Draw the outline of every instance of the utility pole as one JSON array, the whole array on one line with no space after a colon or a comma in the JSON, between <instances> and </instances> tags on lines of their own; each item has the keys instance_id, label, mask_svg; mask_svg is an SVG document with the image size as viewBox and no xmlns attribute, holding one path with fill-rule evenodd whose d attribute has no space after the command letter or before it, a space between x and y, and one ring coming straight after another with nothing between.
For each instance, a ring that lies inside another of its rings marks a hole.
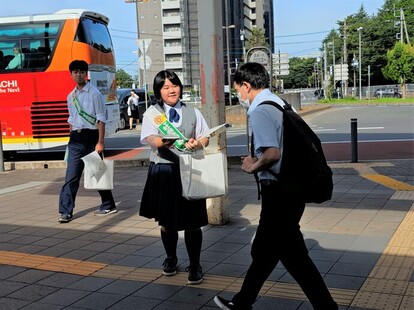
<instances>
[{"instance_id":1,"label":"utility pole","mask_svg":"<svg viewBox=\"0 0 414 310\"><path fill-rule=\"evenodd\" d=\"M327 47L325 42L324 45L324 81L323 85L324 93L324 97L327 98L327 66Z\"/></svg>"},{"instance_id":2,"label":"utility pole","mask_svg":"<svg viewBox=\"0 0 414 310\"><path fill-rule=\"evenodd\" d=\"M344 42L343 55L344 63L347 64L347 34L346 32L347 28L346 19L344 20L343 29L343 38ZM344 82L344 95L347 96L348 94L348 82L347 78Z\"/></svg>"},{"instance_id":3,"label":"utility pole","mask_svg":"<svg viewBox=\"0 0 414 310\"><path fill-rule=\"evenodd\" d=\"M198 18L199 40L200 51L199 55L200 63L200 87L202 96L201 105L201 110L210 128L217 126L225 122L224 95L224 78L223 51L222 36L223 32L222 25L222 1L213 1L197 0ZM225 196L215 198L207 199L207 210L209 223L215 225L224 225L229 219L228 203ZM216 136L212 137L206 151L211 153L220 152L226 152L227 147L226 143L225 132ZM226 160L225 167L227 167L227 159Z\"/></svg>"}]
</instances>

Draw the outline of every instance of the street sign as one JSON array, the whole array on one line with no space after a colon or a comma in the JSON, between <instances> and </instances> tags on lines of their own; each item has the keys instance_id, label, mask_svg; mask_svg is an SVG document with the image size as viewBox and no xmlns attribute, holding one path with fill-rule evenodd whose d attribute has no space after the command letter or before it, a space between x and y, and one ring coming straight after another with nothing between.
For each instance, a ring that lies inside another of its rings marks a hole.
<instances>
[{"instance_id":1,"label":"street sign","mask_svg":"<svg viewBox=\"0 0 414 310\"><path fill-rule=\"evenodd\" d=\"M288 63L273 63L273 66L274 70L288 70L290 67Z\"/></svg>"},{"instance_id":2,"label":"street sign","mask_svg":"<svg viewBox=\"0 0 414 310\"><path fill-rule=\"evenodd\" d=\"M139 49L143 55L144 54L147 52L148 48L152 41L152 39L138 39L137 41Z\"/></svg>"},{"instance_id":3,"label":"street sign","mask_svg":"<svg viewBox=\"0 0 414 310\"><path fill-rule=\"evenodd\" d=\"M348 69L348 65L346 64L336 64L334 68L334 79L335 81L344 80L348 80L349 76Z\"/></svg>"},{"instance_id":4,"label":"street sign","mask_svg":"<svg viewBox=\"0 0 414 310\"><path fill-rule=\"evenodd\" d=\"M274 71L275 73L275 75L280 76L286 76L290 74L290 71L288 69L282 70L278 70L276 67Z\"/></svg>"},{"instance_id":5,"label":"street sign","mask_svg":"<svg viewBox=\"0 0 414 310\"><path fill-rule=\"evenodd\" d=\"M139 61L139 68L142 70L146 70L150 68L152 64L152 60L149 56L145 55L146 56L140 56Z\"/></svg>"},{"instance_id":6,"label":"street sign","mask_svg":"<svg viewBox=\"0 0 414 310\"><path fill-rule=\"evenodd\" d=\"M278 54L274 54L272 55L273 63L289 63L289 58L288 53L280 53Z\"/></svg>"},{"instance_id":7,"label":"street sign","mask_svg":"<svg viewBox=\"0 0 414 310\"><path fill-rule=\"evenodd\" d=\"M269 55L263 50L255 50L250 54L249 61L250 62L256 62L262 64L270 73L270 62Z\"/></svg>"}]
</instances>

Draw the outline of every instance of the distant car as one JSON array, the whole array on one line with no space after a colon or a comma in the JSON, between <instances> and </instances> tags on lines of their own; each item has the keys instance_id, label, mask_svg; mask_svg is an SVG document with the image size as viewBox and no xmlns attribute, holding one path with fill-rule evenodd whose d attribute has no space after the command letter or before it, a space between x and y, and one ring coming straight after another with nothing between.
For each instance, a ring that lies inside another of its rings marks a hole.
<instances>
[{"instance_id":1,"label":"distant car","mask_svg":"<svg viewBox=\"0 0 414 310\"><path fill-rule=\"evenodd\" d=\"M377 98L402 98L402 92L397 89L393 88L380 88L374 91L374 97Z\"/></svg>"},{"instance_id":2,"label":"distant car","mask_svg":"<svg viewBox=\"0 0 414 310\"><path fill-rule=\"evenodd\" d=\"M129 117L127 112L128 106L127 102L130 96L132 88L121 88L117 90L117 94L118 100L120 107L120 130L125 129L129 123ZM134 89L135 93L138 95L139 99L138 106L138 110L139 120L142 122L143 115L146 110L145 95L145 89ZM149 96L147 93L147 102L148 106L152 104Z\"/></svg>"},{"instance_id":3,"label":"distant car","mask_svg":"<svg viewBox=\"0 0 414 310\"><path fill-rule=\"evenodd\" d=\"M239 100L236 94L232 93L231 94L231 105L235 105L239 104ZM225 105L230 105L229 100L229 93L227 92L225 92Z\"/></svg>"},{"instance_id":4,"label":"distant car","mask_svg":"<svg viewBox=\"0 0 414 310\"><path fill-rule=\"evenodd\" d=\"M318 100L323 99L325 98L324 93L324 89L318 89L314 91L315 98L316 96ZM331 98L336 99L342 99L343 97L342 93L340 91L336 90L334 90L331 94Z\"/></svg>"},{"instance_id":5,"label":"distant car","mask_svg":"<svg viewBox=\"0 0 414 310\"><path fill-rule=\"evenodd\" d=\"M183 91L182 96L182 97L181 101L186 102L190 101L192 96L192 95L190 91Z\"/></svg>"}]
</instances>

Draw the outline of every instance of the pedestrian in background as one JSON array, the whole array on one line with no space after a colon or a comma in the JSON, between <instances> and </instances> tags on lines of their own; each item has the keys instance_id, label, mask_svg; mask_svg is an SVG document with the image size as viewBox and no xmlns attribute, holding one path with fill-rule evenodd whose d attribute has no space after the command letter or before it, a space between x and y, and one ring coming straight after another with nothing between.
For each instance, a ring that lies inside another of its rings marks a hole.
<instances>
[{"instance_id":1,"label":"pedestrian in background","mask_svg":"<svg viewBox=\"0 0 414 310\"><path fill-rule=\"evenodd\" d=\"M87 81L88 64L82 60L73 60L68 67L72 78L76 84L75 88L70 93L67 98L69 114L68 122L70 126L70 136L68 144L67 171L66 171L65 182L60 192L59 205L59 223L65 223L70 222L73 218L73 211L75 207L75 201L82 173L84 169L84 164L81 158L94 151L102 154L104 150L104 141L106 116L105 107L100 91ZM118 212L117 211L113 196L111 190L98 190L102 202L100 207L95 213L95 215L106 215Z\"/></svg>"},{"instance_id":2,"label":"pedestrian in background","mask_svg":"<svg viewBox=\"0 0 414 310\"><path fill-rule=\"evenodd\" d=\"M130 128L128 129L132 130L133 128L133 124L135 118L137 125L139 122L139 112L138 108L139 98L137 94L136 94L134 90L131 90L131 94L127 101L128 107L128 115L130 116L129 121Z\"/></svg>"},{"instance_id":3,"label":"pedestrian in background","mask_svg":"<svg viewBox=\"0 0 414 310\"><path fill-rule=\"evenodd\" d=\"M161 238L167 256L163 263L163 274L167 276L176 275L178 260L177 253L178 231L184 230L184 239L190 263L186 269L189 273L188 278L188 284L200 284L203 280L203 274L200 259L202 244L202 232L201 227L208 224L208 220L205 199L195 200L188 200L182 196L182 188L179 165L178 151L172 147L174 141L162 139L161 134L156 125L144 114L141 132L141 143L150 145L151 149L149 170L141 201L140 215L149 218L154 218L161 227ZM169 120L189 141L184 144L186 148L192 150L201 149L208 145L209 138L203 136L209 128L199 109L188 107L180 100L183 86L178 76L170 70L160 71L155 77L153 85L155 98L157 102L154 107L167 115Z\"/></svg>"},{"instance_id":4,"label":"pedestrian in background","mask_svg":"<svg viewBox=\"0 0 414 310\"><path fill-rule=\"evenodd\" d=\"M260 183L262 203L259 223L251 250L252 262L247 272L241 289L230 301L216 295L214 301L222 309L251 309L265 281L280 261L300 286L315 309L320 310L338 309L337 305L331 296L317 268L310 258L301 232L299 223L305 207L305 202L299 197L294 197L283 192L274 175L279 174L283 149L283 113L275 107L268 105L258 105L262 102L271 100L283 106L284 102L277 96L271 93L269 89L269 76L267 70L259 63L246 63L238 67L234 76L234 86L238 93L240 104L248 108L249 126L253 134L254 157L248 156L243 159L242 170L250 174L257 173Z\"/></svg>"}]
</instances>

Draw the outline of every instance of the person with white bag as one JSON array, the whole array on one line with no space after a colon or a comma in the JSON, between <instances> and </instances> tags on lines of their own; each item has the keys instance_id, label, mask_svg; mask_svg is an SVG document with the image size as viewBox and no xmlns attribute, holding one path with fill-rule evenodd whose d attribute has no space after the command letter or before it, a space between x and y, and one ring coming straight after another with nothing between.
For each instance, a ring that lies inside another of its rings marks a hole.
<instances>
[{"instance_id":1,"label":"person with white bag","mask_svg":"<svg viewBox=\"0 0 414 310\"><path fill-rule=\"evenodd\" d=\"M87 82L88 64L82 60L75 60L70 63L69 68L70 73L76 85L73 91L69 94L67 99L69 114L68 122L70 126L70 137L68 145L67 166L65 181L60 193L59 202L59 210L60 216L58 220L61 224L69 222L73 219L73 211L75 207L75 200L84 167L84 163L81 158L95 151L102 155L104 150L105 121L106 123L105 106L101 94L98 89L91 84ZM106 215L118 212L115 203L111 190L98 190L101 197L101 205L94 215Z\"/></svg>"},{"instance_id":2,"label":"person with white bag","mask_svg":"<svg viewBox=\"0 0 414 310\"><path fill-rule=\"evenodd\" d=\"M176 275L178 262L177 253L178 231L184 230L184 238L189 258L189 265L185 270L189 272L188 279L188 284L200 284L203 280L203 274L200 262L202 243L202 232L201 227L208 224L206 205L206 199L189 200L183 197L179 163L179 151L174 146L175 139L163 138L161 133L148 114L144 114L141 132L141 143L150 145L151 149L150 158L150 164L146 182L141 201L139 214L147 218L154 218L161 227L161 237L167 256L163 264L163 274L167 276ZM203 149L210 141L206 133L209 129L205 120L198 109L186 106L180 99L182 94L183 86L178 76L173 71L165 70L159 72L154 79L154 93L157 103L153 106L167 117L170 123L180 131L185 138L185 149L191 151Z\"/></svg>"}]
</instances>

